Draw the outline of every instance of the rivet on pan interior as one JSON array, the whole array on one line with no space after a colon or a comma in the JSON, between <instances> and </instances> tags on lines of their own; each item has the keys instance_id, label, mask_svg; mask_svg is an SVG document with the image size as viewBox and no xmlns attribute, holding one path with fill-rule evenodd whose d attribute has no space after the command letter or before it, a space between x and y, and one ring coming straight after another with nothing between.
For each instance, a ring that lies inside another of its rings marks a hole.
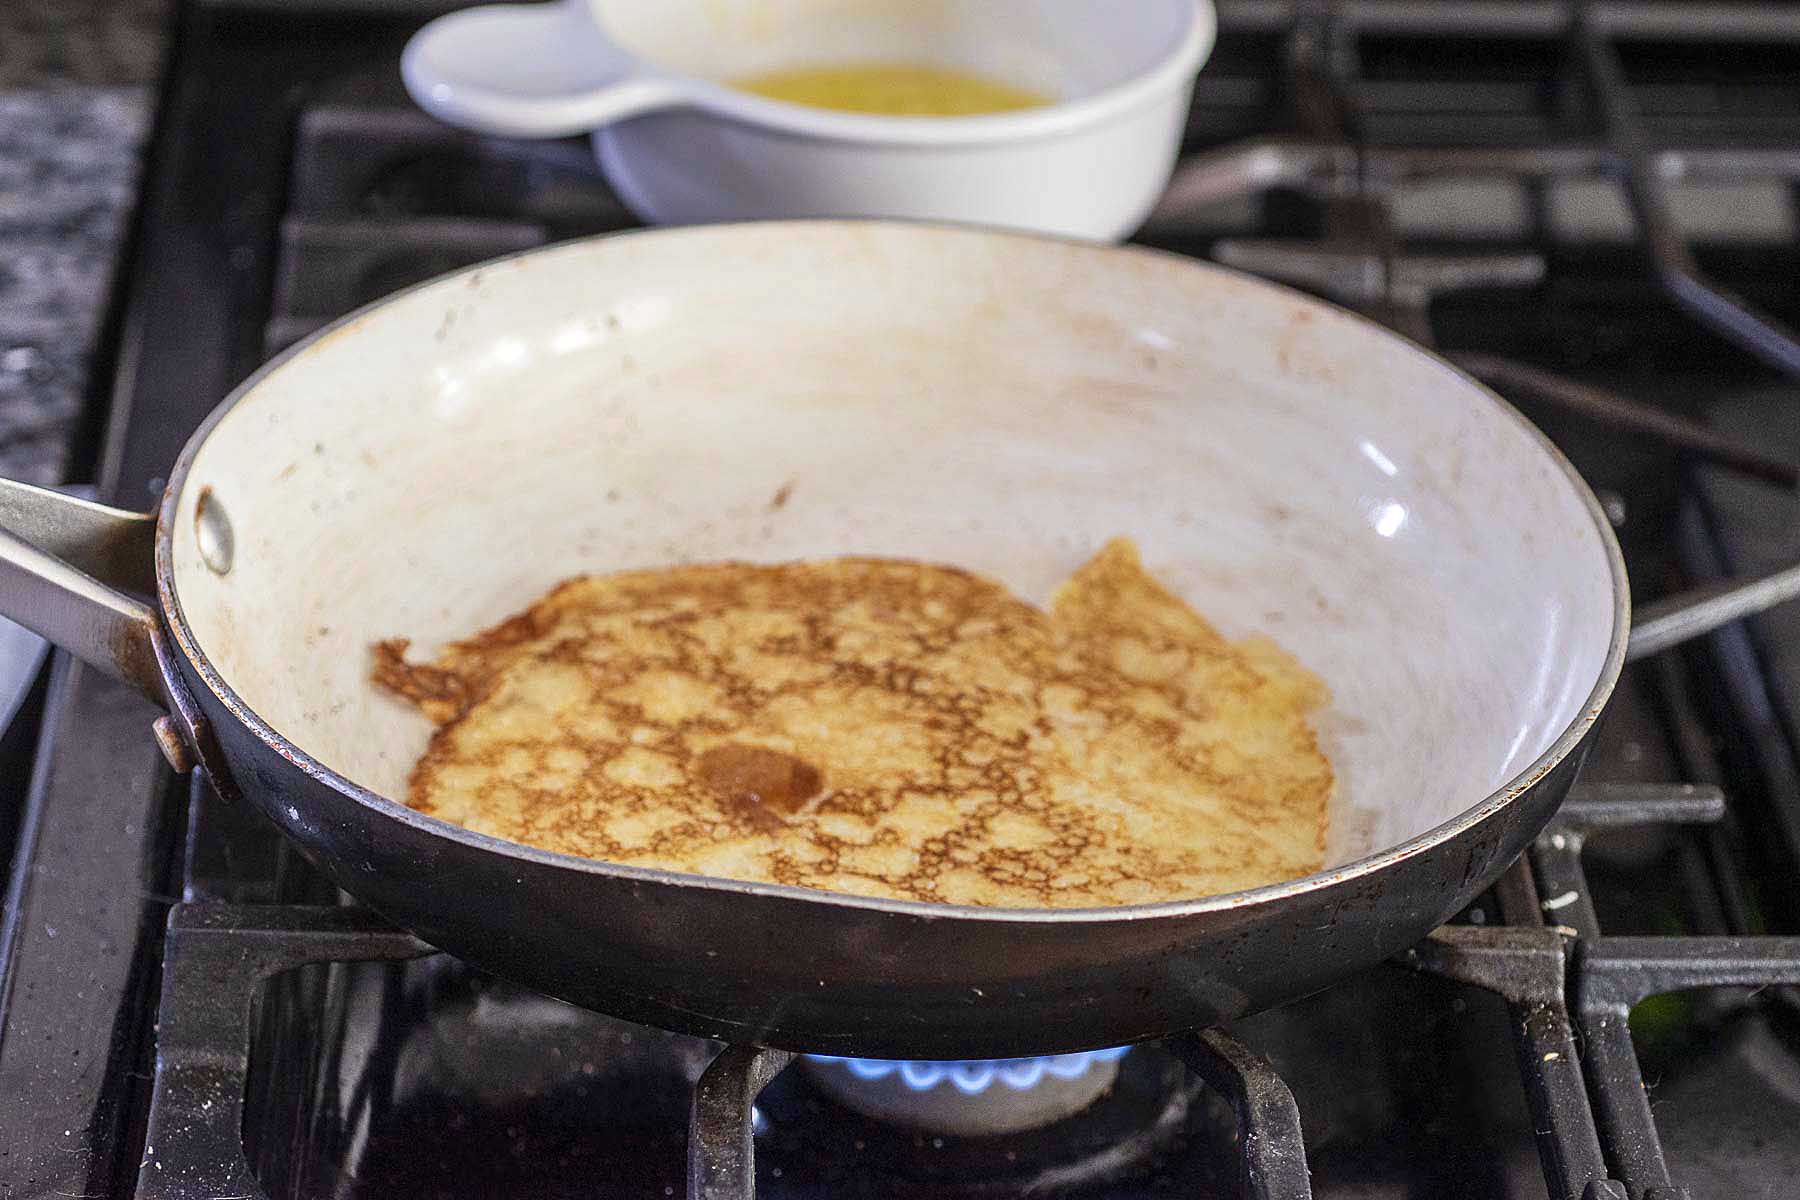
<instances>
[{"instance_id":1,"label":"rivet on pan interior","mask_svg":"<svg viewBox=\"0 0 1800 1200\"><path fill-rule=\"evenodd\" d=\"M231 569L234 549L234 538L232 528L221 504L209 486L200 490L195 511L195 529L198 548L203 561L215 574L224 575Z\"/></svg>"}]
</instances>

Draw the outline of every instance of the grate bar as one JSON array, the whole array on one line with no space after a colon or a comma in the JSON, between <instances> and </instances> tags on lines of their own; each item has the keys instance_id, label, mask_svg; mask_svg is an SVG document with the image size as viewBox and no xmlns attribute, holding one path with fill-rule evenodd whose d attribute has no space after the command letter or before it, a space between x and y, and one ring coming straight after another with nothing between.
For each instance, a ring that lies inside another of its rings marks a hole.
<instances>
[{"instance_id":1,"label":"grate bar","mask_svg":"<svg viewBox=\"0 0 1800 1200\"><path fill-rule=\"evenodd\" d=\"M1609 1181L1565 997L1566 936L1540 924L1534 927L1445 926L1408 952L1404 961L1416 968L1493 992L1507 1001L1516 1055L1532 1112L1539 1155L1553 1200L1579 1200ZM1518 884L1521 896L1530 892L1529 878ZM1515 868L1508 877L1524 874ZM1517 903L1502 901L1511 910Z\"/></svg>"},{"instance_id":2,"label":"grate bar","mask_svg":"<svg viewBox=\"0 0 1800 1200\"><path fill-rule=\"evenodd\" d=\"M1584 944L1577 960L1576 991L1583 1045L1593 1077L1608 1085L1593 1089L1594 1106L1616 1170L1626 1183L1632 1198L1682 1200L1688 1192L1671 1184L1629 1027L1630 1007L1647 996L1693 988L1800 983L1800 937L1603 937Z\"/></svg>"},{"instance_id":3,"label":"grate bar","mask_svg":"<svg viewBox=\"0 0 1800 1200\"><path fill-rule=\"evenodd\" d=\"M1747 580L1732 580L1700 587L1642 607L1634 620L1627 657L1634 660L1665 650L1741 619L1760 613L1800 597L1800 562Z\"/></svg>"},{"instance_id":4,"label":"grate bar","mask_svg":"<svg viewBox=\"0 0 1800 1200\"><path fill-rule=\"evenodd\" d=\"M1504 179L1535 182L1617 178L1626 168L1616 149L1598 142L1568 142L1545 146L1352 146L1317 138L1257 137L1183 155L1166 191L1148 219L1145 232L1158 237L1206 230L1205 210L1209 205L1256 196L1276 188L1291 188L1319 196L1354 194L1360 189L1385 190L1405 183L1450 177ZM1655 179L1687 182L1800 181L1800 151L1782 147L1671 146L1647 153L1645 160Z\"/></svg>"},{"instance_id":5,"label":"grate bar","mask_svg":"<svg viewBox=\"0 0 1800 1200\"><path fill-rule=\"evenodd\" d=\"M1578 995L1576 1016L1589 1100L1607 1162L1624 1186L1630 1200L1647 1200L1642 1191L1646 1186L1668 1187L1669 1182L1659 1140L1623 1009L1591 1011L1581 1006ZM1580 828L1558 827L1539 837L1529 853L1544 896L1540 906L1549 921L1582 939L1582 945L1599 942L1601 935L1580 859L1584 836Z\"/></svg>"},{"instance_id":6,"label":"grate bar","mask_svg":"<svg viewBox=\"0 0 1800 1200\"><path fill-rule=\"evenodd\" d=\"M1800 464L1774 457L1753 446L1745 445L1705 424L1505 357L1478 353L1459 353L1448 356L1459 366L1493 386L1518 391L1563 410L1625 432L1653 437L1699 458L1715 462L1749 476L1789 488L1800 488Z\"/></svg>"},{"instance_id":7,"label":"grate bar","mask_svg":"<svg viewBox=\"0 0 1800 1200\"><path fill-rule=\"evenodd\" d=\"M1525 857L1520 856L1495 884L1494 891L1503 923L1514 926L1542 926L1545 922L1535 881Z\"/></svg>"},{"instance_id":8,"label":"grate bar","mask_svg":"<svg viewBox=\"0 0 1800 1200\"><path fill-rule=\"evenodd\" d=\"M1312 1194L1299 1113L1290 1089L1268 1062L1220 1030L1209 1029L1172 1039L1170 1046L1207 1084L1227 1099L1236 1114L1242 1152L1242 1183L1245 1200L1310 1200Z\"/></svg>"},{"instance_id":9,"label":"grate bar","mask_svg":"<svg viewBox=\"0 0 1800 1200\"><path fill-rule=\"evenodd\" d=\"M1613 1169L1624 1183L1631 1200L1650 1200L1652 1189L1671 1200L1686 1196L1685 1190L1672 1189L1625 1013L1610 1011L1583 1014L1580 1019L1583 1048L1591 1079L1597 1084L1591 1091L1595 1112Z\"/></svg>"},{"instance_id":10,"label":"grate bar","mask_svg":"<svg viewBox=\"0 0 1800 1200\"><path fill-rule=\"evenodd\" d=\"M1539 906L1548 924L1566 929L1583 938L1592 939L1601 936L1598 923L1579 858L1584 836L1580 830L1571 828L1554 828L1536 842L1528 852L1537 879L1540 896Z\"/></svg>"},{"instance_id":11,"label":"grate bar","mask_svg":"<svg viewBox=\"0 0 1800 1200\"><path fill-rule=\"evenodd\" d=\"M1578 993L1583 1011L1623 1010L1652 995L1706 987L1800 984L1800 936L1718 936L1714 937L1604 937L1584 948L1578 976Z\"/></svg>"},{"instance_id":12,"label":"grate bar","mask_svg":"<svg viewBox=\"0 0 1800 1200\"><path fill-rule=\"evenodd\" d=\"M690 1200L755 1200L754 1142L755 1100L762 1090L795 1059L793 1053L735 1044L722 1051L705 1070L695 1088L689 1126L687 1194Z\"/></svg>"},{"instance_id":13,"label":"grate bar","mask_svg":"<svg viewBox=\"0 0 1800 1200\"><path fill-rule=\"evenodd\" d=\"M1677 224L1653 154L1628 91L1615 46L1605 37L1586 0L1578 0L1571 32L1606 137L1618 153L1622 186L1658 275L1666 290L1696 319L1770 365L1789 374L1800 377L1800 338L1781 324L1709 280L1697 267Z\"/></svg>"},{"instance_id":14,"label":"grate bar","mask_svg":"<svg viewBox=\"0 0 1800 1200\"><path fill-rule=\"evenodd\" d=\"M414 959L434 952L429 945L359 908L276 905L238 905L208 902L175 905L168 918L153 1092L136 1194L139 1200L195 1200L220 1197L256 1198L265 1195L245 1159L242 1132L245 1083L249 1068L250 1017L258 983L274 974L312 963Z\"/></svg>"},{"instance_id":15,"label":"grate bar","mask_svg":"<svg viewBox=\"0 0 1800 1200\"><path fill-rule=\"evenodd\" d=\"M1724 795L1713 786L1618 784L1579 789L1530 852L1547 918L1576 934L1572 991L1589 1096L1607 1160L1622 1186L1590 1184L1584 1199L1685 1200L1689 1192L1671 1183L1629 1027L1629 1009L1645 997L1670 991L1717 986L1761 986L1800 982L1800 937L1603 937L1599 931L1580 858L1585 833L1591 829L1650 823L1708 824L1724 817Z\"/></svg>"},{"instance_id":16,"label":"grate bar","mask_svg":"<svg viewBox=\"0 0 1800 1200\"><path fill-rule=\"evenodd\" d=\"M1630 825L1665 823L1688 825L1715 823L1725 815L1724 791L1711 784L1600 783L1575 785L1554 821L1557 829L1584 831Z\"/></svg>"},{"instance_id":17,"label":"grate bar","mask_svg":"<svg viewBox=\"0 0 1800 1200\"><path fill-rule=\"evenodd\" d=\"M1360 31L1404 34L1452 32L1471 37L1555 37L1562 29L1562 5L1531 0L1338 0L1337 11ZM1690 38L1701 32L1713 37L1752 41L1800 37L1800 15L1789 5L1743 0L1733 4L1647 3L1643 0L1606 0L1595 5L1596 17L1616 33L1645 38ZM1301 0L1218 0L1221 23L1231 27L1266 30L1278 29L1292 20Z\"/></svg>"}]
</instances>

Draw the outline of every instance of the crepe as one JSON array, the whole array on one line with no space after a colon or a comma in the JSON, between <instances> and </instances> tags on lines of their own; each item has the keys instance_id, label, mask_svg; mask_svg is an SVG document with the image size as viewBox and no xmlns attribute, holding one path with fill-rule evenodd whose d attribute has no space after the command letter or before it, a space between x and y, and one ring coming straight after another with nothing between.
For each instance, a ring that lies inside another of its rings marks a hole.
<instances>
[{"instance_id":1,"label":"crepe","mask_svg":"<svg viewBox=\"0 0 1800 1200\"><path fill-rule=\"evenodd\" d=\"M409 780L412 807L504 839L613 862L882 897L1005 907L1088 907L1186 899L1285 880L1320 868L1332 772L1306 717L1326 699L1323 685L1265 638L1233 645L1144 570L1132 543L1116 539L1073 575L1043 611L967 570L903 560L852 558L771 565L720 563L586 577L563 583L524 613L447 649L430 665L407 663L405 639L376 646L375 682L416 705L439 726Z\"/></svg>"}]
</instances>

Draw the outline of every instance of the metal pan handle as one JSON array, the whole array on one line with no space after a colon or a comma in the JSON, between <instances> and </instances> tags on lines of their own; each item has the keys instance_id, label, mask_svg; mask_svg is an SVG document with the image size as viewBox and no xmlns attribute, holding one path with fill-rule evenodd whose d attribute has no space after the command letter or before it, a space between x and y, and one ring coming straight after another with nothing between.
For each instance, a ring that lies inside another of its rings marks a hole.
<instances>
[{"instance_id":1,"label":"metal pan handle","mask_svg":"<svg viewBox=\"0 0 1800 1200\"><path fill-rule=\"evenodd\" d=\"M164 708L170 704L156 650L158 619L154 606L130 593L154 595L155 515L120 510L15 481L0 479L0 613L112 676L126 682Z\"/></svg>"}]
</instances>

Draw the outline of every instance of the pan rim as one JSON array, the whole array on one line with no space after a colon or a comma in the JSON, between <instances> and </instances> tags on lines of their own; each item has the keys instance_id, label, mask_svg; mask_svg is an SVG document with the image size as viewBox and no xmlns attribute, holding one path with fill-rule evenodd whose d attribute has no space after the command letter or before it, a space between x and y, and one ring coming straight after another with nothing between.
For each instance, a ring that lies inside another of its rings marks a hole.
<instances>
[{"instance_id":1,"label":"pan rim","mask_svg":"<svg viewBox=\"0 0 1800 1200\"><path fill-rule=\"evenodd\" d=\"M158 508L155 567L160 614L189 668L228 712L270 750L331 790L424 833L547 868L797 903L831 905L912 918L1021 924L1076 925L1193 917L1280 901L1361 880L1451 841L1495 817L1547 776L1581 744L1604 711L1623 669L1630 629L1629 581L1621 549L1603 508L1584 479L1550 439L1502 396L1446 359L1356 312L1278 283L1213 262L1150 247L1110 246L1117 253L1161 259L1279 291L1297 303L1352 320L1370 335L1386 339L1482 396L1506 418L1516 422L1557 467L1588 513L1608 564L1614 612L1606 656L1579 713L1539 756L1493 792L1444 821L1402 842L1340 865L1261 887L1191 899L1132 905L1078 908L1000 908L875 897L633 866L551 851L487 835L427 814L367 788L322 763L270 726L229 685L198 644L180 603L173 574L173 532L179 501L197 454L218 425L266 380L308 350L357 326L387 305L468 275L530 258L582 252L618 238L675 238L750 230L858 228L897 231L955 232L1004 241L1095 248L1093 243L1074 238L932 222L872 218L757 221L621 230L519 251L422 281L378 299L313 332L269 360L232 389L196 428L173 465Z\"/></svg>"}]
</instances>

